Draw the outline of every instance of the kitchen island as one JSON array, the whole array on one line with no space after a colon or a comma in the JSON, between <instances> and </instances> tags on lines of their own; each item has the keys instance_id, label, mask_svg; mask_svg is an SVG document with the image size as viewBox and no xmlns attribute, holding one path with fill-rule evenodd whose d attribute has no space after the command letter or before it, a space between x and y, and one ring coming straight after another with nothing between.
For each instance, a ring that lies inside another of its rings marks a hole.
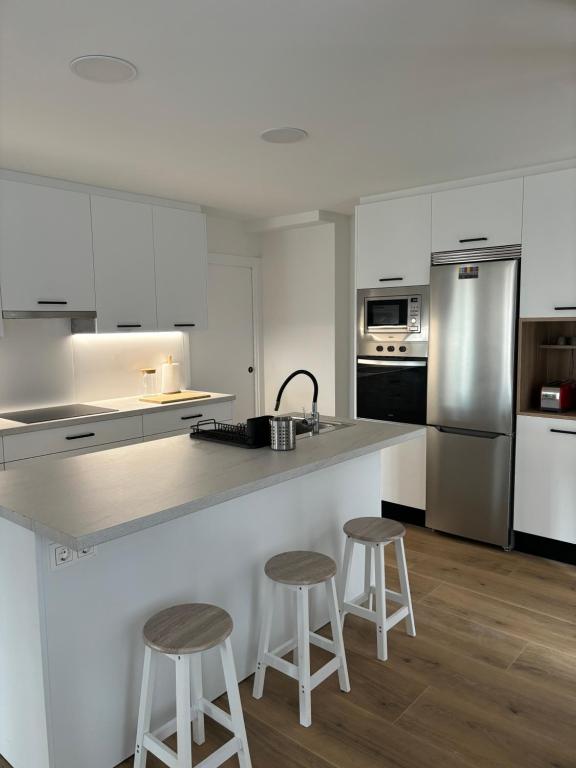
<instances>
[{"instance_id":1,"label":"kitchen island","mask_svg":"<svg viewBox=\"0 0 576 768\"><path fill-rule=\"evenodd\" d=\"M16 768L111 768L133 753L142 659L141 628L149 614L177 602L210 601L225 608L234 618L233 646L240 680L254 672L264 563L269 556L288 549L313 549L341 559L344 521L357 515L380 515L380 450L420 436L423 429L409 425L338 420L346 427L298 440L296 451L283 453L212 444L182 436L40 464L0 476L0 753ZM173 682L168 669L160 668L153 724L167 723L173 715ZM205 691L211 699L225 690L215 655L206 654ZM274 641L287 640L291 604L279 604ZM321 604L311 605L311 625L317 629L326 619ZM355 586L361 591L363 564L354 565ZM160 738L166 738L175 727L169 723Z\"/></svg>"}]
</instances>

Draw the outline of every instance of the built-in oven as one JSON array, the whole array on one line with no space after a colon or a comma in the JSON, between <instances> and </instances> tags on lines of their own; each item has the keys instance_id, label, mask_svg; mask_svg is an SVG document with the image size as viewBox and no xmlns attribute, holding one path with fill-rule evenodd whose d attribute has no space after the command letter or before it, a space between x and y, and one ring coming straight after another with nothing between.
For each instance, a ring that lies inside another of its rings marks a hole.
<instances>
[{"instance_id":1,"label":"built-in oven","mask_svg":"<svg viewBox=\"0 0 576 768\"><path fill-rule=\"evenodd\" d=\"M402 422L417 424L426 424L428 336L429 313L428 302L429 291L428 286L416 286L409 288L364 289L357 292L357 360L356 413L358 418Z\"/></svg>"}]
</instances>

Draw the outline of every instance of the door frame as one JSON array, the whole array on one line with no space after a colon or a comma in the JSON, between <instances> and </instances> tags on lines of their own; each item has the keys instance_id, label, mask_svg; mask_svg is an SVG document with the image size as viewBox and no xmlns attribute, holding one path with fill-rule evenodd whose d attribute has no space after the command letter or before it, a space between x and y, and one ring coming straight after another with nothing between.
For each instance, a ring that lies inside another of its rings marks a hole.
<instances>
[{"instance_id":1,"label":"door frame","mask_svg":"<svg viewBox=\"0 0 576 768\"><path fill-rule=\"evenodd\" d=\"M264 379L262 337L262 305L261 282L261 258L228 254L208 253L208 265L212 264L223 266L242 267L251 269L252 300L253 342L253 363L255 371L254 402L254 411L256 416L261 415L263 407Z\"/></svg>"}]
</instances>

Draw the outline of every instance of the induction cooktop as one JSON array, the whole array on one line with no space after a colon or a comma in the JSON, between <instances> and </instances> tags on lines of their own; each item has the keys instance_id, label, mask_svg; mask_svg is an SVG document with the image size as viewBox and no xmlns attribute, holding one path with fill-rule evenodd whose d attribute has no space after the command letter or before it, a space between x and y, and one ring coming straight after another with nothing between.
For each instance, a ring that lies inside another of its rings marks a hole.
<instances>
[{"instance_id":1,"label":"induction cooktop","mask_svg":"<svg viewBox=\"0 0 576 768\"><path fill-rule=\"evenodd\" d=\"M0 413L0 418L26 424L31 424L49 421L116 412L118 409L113 409L81 404L66 405L4 413Z\"/></svg>"}]
</instances>

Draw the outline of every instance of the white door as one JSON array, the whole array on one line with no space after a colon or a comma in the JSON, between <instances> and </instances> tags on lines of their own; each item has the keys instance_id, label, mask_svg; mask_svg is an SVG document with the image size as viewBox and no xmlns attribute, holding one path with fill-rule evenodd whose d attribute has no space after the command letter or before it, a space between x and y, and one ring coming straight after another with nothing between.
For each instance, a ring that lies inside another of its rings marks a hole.
<instances>
[{"instance_id":1,"label":"white door","mask_svg":"<svg viewBox=\"0 0 576 768\"><path fill-rule=\"evenodd\" d=\"M96 290L97 320L98 332L154 331L157 326L152 214L151 205L102 196L92 195L91 202Z\"/></svg>"},{"instance_id":2,"label":"white door","mask_svg":"<svg viewBox=\"0 0 576 768\"><path fill-rule=\"evenodd\" d=\"M240 266L217 263L208 263L208 329L190 334L190 365L192 386L197 389L233 394L237 396L234 405L234 422L242 422L256 415L256 376L254 356L254 336L252 270L251 266Z\"/></svg>"},{"instance_id":3,"label":"white door","mask_svg":"<svg viewBox=\"0 0 576 768\"><path fill-rule=\"evenodd\" d=\"M207 251L206 218L205 214L184 210L153 206L153 219L158 325L159 330L170 331L176 329L197 328L206 328L207 278Z\"/></svg>"},{"instance_id":4,"label":"white door","mask_svg":"<svg viewBox=\"0 0 576 768\"><path fill-rule=\"evenodd\" d=\"M89 196L84 193L0 179L0 242L3 310L70 310L93 311L95 307Z\"/></svg>"}]
</instances>

